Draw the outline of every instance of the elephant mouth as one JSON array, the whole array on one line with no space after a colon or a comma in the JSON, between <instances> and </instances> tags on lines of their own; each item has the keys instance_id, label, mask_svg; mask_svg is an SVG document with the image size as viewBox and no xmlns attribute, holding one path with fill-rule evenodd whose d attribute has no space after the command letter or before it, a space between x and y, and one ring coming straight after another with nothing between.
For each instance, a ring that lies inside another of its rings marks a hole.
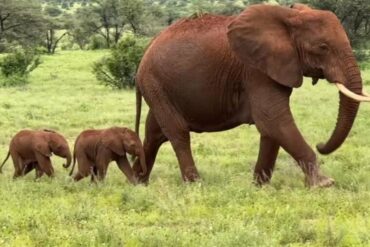
<instances>
[{"instance_id":1,"label":"elephant mouth","mask_svg":"<svg viewBox=\"0 0 370 247\"><path fill-rule=\"evenodd\" d=\"M346 88L344 84L339 82L335 82L335 84L339 91L347 97L352 99L356 101L357 102L370 102L370 94L368 93L363 89L362 91L362 95L357 94L351 91L347 88Z\"/></svg>"}]
</instances>

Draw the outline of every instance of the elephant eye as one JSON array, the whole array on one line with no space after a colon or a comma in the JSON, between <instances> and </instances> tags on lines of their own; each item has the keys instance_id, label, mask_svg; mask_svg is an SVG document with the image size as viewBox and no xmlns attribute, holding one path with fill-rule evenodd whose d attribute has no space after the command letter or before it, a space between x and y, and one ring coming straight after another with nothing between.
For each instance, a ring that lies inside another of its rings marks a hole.
<instances>
[{"instance_id":1,"label":"elephant eye","mask_svg":"<svg viewBox=\"0 0 370 247\"><path fill-rule=\"evenodd\" d=\"M320 43L319 46L318 46L321 51L325 52L329 50L329 48L327 44L325 43Z\"/></svg>"}]
</instances>

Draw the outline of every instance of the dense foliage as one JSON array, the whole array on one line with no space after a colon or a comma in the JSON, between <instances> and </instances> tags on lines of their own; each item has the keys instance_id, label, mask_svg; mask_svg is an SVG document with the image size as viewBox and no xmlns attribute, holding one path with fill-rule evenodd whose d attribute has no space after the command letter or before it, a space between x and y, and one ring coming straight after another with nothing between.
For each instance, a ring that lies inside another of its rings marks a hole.
<instances>
[{"instance_id":1,"label":"dense foliage","mask_svg":"<svg viewBox=\"0 0 370 247\"><path fill-rule=\"evenodd\" d=\"M29 73L35 69L40 63L40 57L29 51L18 50L13 53L7 55L0 60L0 85L7 86L16 86L23 85L28 83L28 77Z\"/></svg>"},{"instance_id":2,"label":"dense foliage","mask_svg":"<svg viewBox=\"0 0 370 247\"><path fill-rule=\"evenodd\" d=\"M208 12L218 14L230 15L239 13L249 4L268 2L272 4L278 4L288 5L295 2L301 2L306 3L316 8L331 10L339 17L347 31L355 48L364 48L370 38L370 2L366 0L329 0L325 1L317 0L225 0L221 1L209 0L42 0L15 0L11 1L5 0L0 0L0 44L4 47L13 42L23 45L42 45L50 53L54 53L59 43L67 34L71 36L71 40L77 44L79 48L83 49L99 34L105 41L104 48L114 46L120 39L124 32L129 30L137 34L152 36L181 17L191 16L195 13L201 13Z\"/></svg>"},{"instance_id":3,"label":"dense foliage","mask_svg":"<svg viewBox=\"0 0 370 247\"><path fill-rule=\"evenodd\" d=\"M37 0L16 0L12 1L6 0L0 0L0 52L5 50L11 46L15 45L32 46L36 46L41 40L40 35L44 27L43 23L41 7Z\"/></svg>"},{"instance_id":4,"label":"dense foliage","mask_svg":"<svg viewBox=\"0 0 370 247\"><path fill-rule=\"evenodd\" d=\"M126 88L130 88L134 87L135 83L135 74L139 63L143 54L148 41L147 39L137 38L133 35L126 35L115 47L110 50L110 55L103 58L94 64L93 71L99 81L105 85L109 86L113 88L121 89Z\"/></svg>"}]
</instances>

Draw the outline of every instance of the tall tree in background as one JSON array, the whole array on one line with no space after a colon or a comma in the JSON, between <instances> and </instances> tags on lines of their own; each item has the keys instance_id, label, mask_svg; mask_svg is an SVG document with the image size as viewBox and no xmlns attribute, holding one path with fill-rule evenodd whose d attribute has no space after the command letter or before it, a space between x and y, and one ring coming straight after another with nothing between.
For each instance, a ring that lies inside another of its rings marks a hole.
<instances>
[{"instance_id":1,"label":"tall tree in background","mask_svg":"<svg viewBox=\"0 0 370 247\"><path fill-rule=\"evenodd\" d=\"M44 10L44 15L45 35L45 39L44 44L49 54L54 54L57 47L59 43L68 33L67 29L66 20L68 15L62 14L63 12L57 7L59 6L47 6Z\"/></svg>"},{"instance_id":2,"label":"tall tree in background","mask_svg":"<svg viewBox=\"0 0 370 247\"><path fill-rule=\"evenodd\" d=\"M43 28L43 22L41 6L40 1L34 0L0 0L0 43L9 42L13 42L20 45L27 46L31 46L35 44L40 42L41 35Z\"/></svg>"},{"instance_id":3,"label":"tall tree in background","mask_svg":"<svg viewBox=\"0 0 370 247\"><path fill-rule=\"evenodd\" d=\"M127 28L131 28L135 34L140 31L140 26L144 12L144 4L142 0L95 0L91 5L77 10L77 17L80 21L81 27L85 33L95 33L102 36L106 41L106 46L109 48L112 44L117 44L122 35L123 31Z\"/></svg>"}]
</instances>

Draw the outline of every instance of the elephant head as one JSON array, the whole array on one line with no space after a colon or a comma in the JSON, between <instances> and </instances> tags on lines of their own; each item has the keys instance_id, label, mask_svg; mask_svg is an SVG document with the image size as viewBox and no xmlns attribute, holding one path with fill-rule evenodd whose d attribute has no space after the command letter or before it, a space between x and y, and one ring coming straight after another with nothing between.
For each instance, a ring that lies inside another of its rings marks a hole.
<instances>
[{"instance_id":1,"label":"elephant head","mask_svg":"<svg viewBox=\"0 0 370 247\"><path fill-rule=\"evenodd\" d=\"M66 159L66 163L62 165L64 168L68 168L70 166L72 158L68 143L64 137L58 133L50 130L42 130L45 134L46 138L45 139L46 143L41 140L36 143L36 147L37 151L38 151L44 155L50 157L52 152L53 153L58 156L62 157Z\"/></svg>"},{"instance_id":2,"label":"elephant head","mask_svg":"<svg viewBox=\"0 0 370 247\"><path fill-rule=\"evenodd\" d=\"M139 158L140 163L142 171L142 175L146 175L147 171L145 156L144 150L141 142L136 133L126 128L117 127L113 127L105 131L102 137L102 141L103 145L110 149L113 152L120 156L124 156L126 152L130 154Z\"/></svg>"},{"instance_id":3,"label":"elephant head","mask_svg":"<svg viewBox=\"0 0 370 247\"><path fill-rule=\"evenodd\" d=\"M351 47L349 40L343 27L338 19L332 12L312 9L302 4L294 4L291 8L268 5L253 5L248 8L232 21L229 26L228 35L230 46L240 60L252 67L261 71L278 83L284 86L294 88L300 87L304 76L312 77L315 84L319 78L324 78L328 81L337 85L340 91L339 98L340 106L336 126L329 140L324 144L317 145L318 151L323 154L328 154L339 148L349 134L357 114L359 106L359 101L368 101L369 97L362 95L362 83L361 74Z\"/></svg>"}]
</instances>

